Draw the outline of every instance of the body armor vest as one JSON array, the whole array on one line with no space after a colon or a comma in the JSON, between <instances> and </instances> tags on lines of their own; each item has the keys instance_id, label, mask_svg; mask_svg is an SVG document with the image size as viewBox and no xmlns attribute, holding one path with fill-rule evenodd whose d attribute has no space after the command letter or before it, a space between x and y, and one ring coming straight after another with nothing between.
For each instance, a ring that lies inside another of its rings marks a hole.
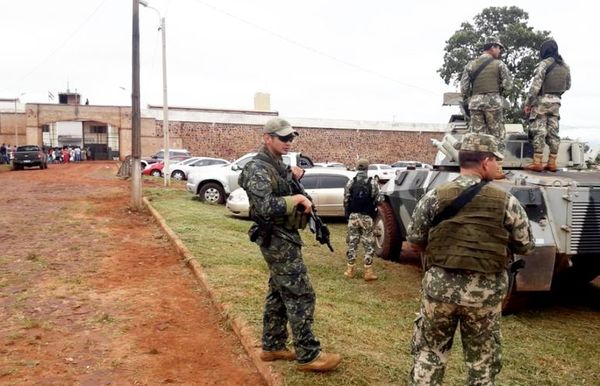
<instances>
[{"instance_id":1,"label":"body armor vest","mask_svg":"<svg viewBox=\"0 0 600 386\"><path fill-rule=\"evenodd\" d=\"M473 82L472 89L472 95L491 93L497 93L500 91L499 76L499 60L494 60L484 68ZM486 56L480 56L473 67L472 72L476 71L488 57Z\"/></svg>"},{"instance_id":2,"label":"body armor vest","mask_svg":"<svg viewBox=\"0 0 600 386\"><path fill-rule=\"evenodd\" d=\"M508 262L507 246L510 233L504 228L505 207L508 193L487 184L481 191L452 218L444 221L429 231L428 242L425 253L427 267L434 266L439 266L444 268L468 270L489 273L500 272L505 269ZM441 186L437 190L440 205L439 212L451 204L464 189L452 182Z\"/></svg>"},{"instance_id":3,"label":"body armor vest","mask_svg":"<svg viewBox=\"0 0 600 386\"><path fill-rule=\"evenodd\" d=\"M372 197L371 178L365 179L359 179L355 177L350 189L350 199L348 205L348 209L349 213L359 213L368 215L375 218L376 212L376 206Z\"/></svg>"},{"instance_id":4,"label":"body armor vest","mask_svg":"<svg viewBox=\"0 0 600 386\"><path fill-rule=\"evenodd\" d=\"M546 72L544 81L542 87L541 94L552 94L561 95L566 91L567 79L569 72L566 66L557 64L548 72Z\"/></svg>"}]
</instances>

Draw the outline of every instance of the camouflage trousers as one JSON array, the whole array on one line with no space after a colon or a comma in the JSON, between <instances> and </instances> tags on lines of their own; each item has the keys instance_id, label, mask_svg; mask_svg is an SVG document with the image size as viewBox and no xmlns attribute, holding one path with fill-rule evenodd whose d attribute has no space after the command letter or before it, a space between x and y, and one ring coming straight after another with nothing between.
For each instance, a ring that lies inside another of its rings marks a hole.
<instances>
[{"instance_id":1,"label":"camouflage trousers","mask_svg":"<svg viewBox=\"0 0 600 386\"><path fill-rule=\"evenodd\" d=\"M529 129L535 153L543 153L545 145L548 145L551 154L557 154L560 142L559 131L559 124L560 114L559 116L560 103L540 103L534 107L530 116L530 125Z\"/></svg>"},{"instance_id":2,"label":"camouflage trousers","mask_svg":"<svg viewBox=\"0 0 600 386\"><path fill-rule=\"evenodd\" d=\"M348 246L347 253L347 264L355 264L358 247L361 240L365 250L364 265L371 265L373 261L373 257L375 250L375 241L373 233L373 220L369 215L357 213L352 213L349 217L347 237L346 241Z\"/></svg>"},{"instance_id":3,"label":"camouflage trousers","mask_svg":"<svg viewBox=\"0 0 600 386\"><path fill-rule=\"evenodd\" d=\"M270 271L270 275L263 316L263 324L262 347L264 351L275 351L285 349L288 338L287 324L290 323L296 355L299 363L306 363L312 361L320 352L320 343L314 335L312 329L314 318L316 296L311 284L303 259L300 246L273 235L269 247L261 247L261 251Z\"/></svg>"},{"instance_id":4,"label":"camouflage trousers","mask_svg":"<svg viewBox=\"0 0 600 386\"><path fill-rule=\"evenodd\" d=\"M495 109L489 110L470 110L471 117L469 123L469 131L472 132L487 134L491 135L497 138L499 151L503 153L505 149L504 139L505 137L505 129L503 121L503 109Z\"/></svg>"},{"instance_id":5,"label":"camouflage trousers","mask_svg":"<svg viewBox=\"0 0 600 386\"><path fill-rule=\"evenodd\" d=\"M490 386L495 384L495 378L501 369L501 344L500 323L501 305L490 307L467 307L454 304L437 302L423 293L420 314L415 323L415 328L412 340L411 352L414 362L410 376L409 385L413 386L420 385L434 386L443 384L443 378L453 341L453 337L459 323L460 328L464 359L467 369L467 381L465 385Z\"/></svg>"}]
</instances>

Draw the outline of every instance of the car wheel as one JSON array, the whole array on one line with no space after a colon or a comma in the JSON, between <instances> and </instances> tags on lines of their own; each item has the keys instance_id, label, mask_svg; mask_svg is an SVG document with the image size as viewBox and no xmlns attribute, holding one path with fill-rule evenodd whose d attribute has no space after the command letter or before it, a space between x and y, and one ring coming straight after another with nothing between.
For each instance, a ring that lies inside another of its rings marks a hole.
<instances>
[{"instance_id":1,"label":"car wheel","mask_svg":"<svg viewBox=\"0 0 600 386\"><path fill-rule=\"evenodd\" d=\"M176 180L184 180L185 178L185 174L183 171L179 170L176 170L172 172L171 177Z\"/></svg>"},{"instance_id":2,"label":"car wheel","mask_svg":"<svg viewBox=\"0 0 600 386\"><path fill-rule=\"evenodd\" d=\"M222 186L216 183L208 183L200 188L199 192L199 196L200 200L206 202L216 204L223 204L225 201L225 194L224 190Z\"/></svg>"},{"instance_id":3,"label":"car wheel","mask_svg":"<svg viewBox=\"0 0 600 386\"><path fill-rule=\"evenodd\" d=\"M158 170L153 170L151 173L152 176L157 177L161 177L162 173Z\"/></svg>"},{"instance_id":4,"label":"car wheel","mask_svg":"<svg viewBox=\"0 0 600 386\"><path fill-rule=\"evenodd\" d=\"M376 250L376 254L382 258L388 260L393 260L397 261L399 259L403 241L401 238L400 234L391 205L387 202L383 202L378 207L378 212L374 222L374 227L373 231L375 238Z\"/></svg>"}]
</instances>

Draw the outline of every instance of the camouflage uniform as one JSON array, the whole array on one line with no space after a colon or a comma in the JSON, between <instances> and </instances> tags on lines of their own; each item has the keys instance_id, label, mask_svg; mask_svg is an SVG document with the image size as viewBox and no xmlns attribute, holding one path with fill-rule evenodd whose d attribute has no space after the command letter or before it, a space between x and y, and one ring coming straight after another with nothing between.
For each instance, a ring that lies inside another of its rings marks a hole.
<instances>
[{"instance_id":1,"label":"camouflage uniform","mask_svg":"<svg viewBox=\"0 0 600 386\"><path fill-rule=\"evenodd\" d=\"M321 350L319 342L313 333L312 328L316 296L311 284L301 251L302 241L298 230L287 227L284 220L296 210L291 199L292 191L286 179L286 168L281 158L276 159L263 147L259 152L273 160L277 167L256 158L247 163L239 178L239 185L245 189L249 197L251 213L265 219L272 219L275 223L269 245L260 248L269 269L270 273L263 317L263 325L262 346L264 351L277 351L285 349L288 337L287 326L288 320L291 327L297 359L300 364L311 362L318 356ZM260 238L255 241L261 246L263 240Z\"/></svg>"},{"instance_id":2,"label":"camouflage uniform","mask_svg":"<svg viewBox=\"0 0 600 386\"><path fill-rule=\"evenodd\" d=\"M414 362L409 381L409 385L442 385L446 365L452 345L454 333L460 321L461 338L463 345L463 354L467 369L467 385L494 385L494 381L502 366L500 325L501 303L507 292L508 282L508 272L490 273L442 268L438 266L432 266L425 272L422 282L422 298L419 316L416 320L411 349ZM508 193L503 223L509 234L508 248L514 253L525 254L534 248L533 237L526 213L516 198ZM439 200L435 189L426 194L418 203L407 231L407 240L412 243L423 246L427 244L433 219L440 209ZM479 177L460 175L454 182L464 189L481 181Z\"/></svg>"},{"instance_id":3,"label":"camouflage uniform","mask_svg":"<svg viewBox=\"0 0 600 386\"><path fill-rule=\"evenodd\" d=\"M500 152L504 152L504 144L505 130L503 122L503 110L504 100L501 94L507 94L512 88L513 84L513 80L509 70L505 63L500 60L499 67L499 79L500 93L489 93L472 95L472 84L469 75L475 70L474 65L479 62L477 59L469 62L466 66L461 77L460 84L460 89L463 100L469 100L469 108L471 116L469 123L469 130L472 132L490 134L497 138ZM487 59L493 57L487 53L483 53L479 60L483 58Z\"/></svg>"},{"instance_id":4,"label":"camouflage uniform","mask_svg":"<svg viewBox=\"0 0 600 386\"><path fill-rule=\"evenodd\" d=\"M554 58L547 58L538 63L534 75L527 97L525 104L533 107L529 117L530 121L530 134L533 140L534 153L542 153L546 144L548 144L551 154L557 154L560 142L559 131L559 122L560 116L559 111L561 104L561 96L553 94L544 94L540 95L548 67L554 62ZM567 90L571 87L570 69L567 79ZM568 65L564 64L568 69Z\"/></svg>"},{"instance_id":5,"label":"camouflage uniform","mask_svg":"<svg viewBox=\"0 0 600 386\"><path fill-rule=\"evenodd\" d=\"M375 248L375 241L373 233L373 218L367 214L357 213L350 213L349 217L347 239L348 248L347 253L347 263L351 265L355 263L358 246L361 240L365 250L364 265L368 266L372 265ZM371 178L370 182L373 201L376 205L383 201L383 197L380 193L380 190L377 182ZM351 179L345 186L344 197L344 207L347 208L351 195L351 188L355 180ZM367 171L359 171L356 176L357 182L362 183L368 179Z\"/></svg>"}]
</instances>

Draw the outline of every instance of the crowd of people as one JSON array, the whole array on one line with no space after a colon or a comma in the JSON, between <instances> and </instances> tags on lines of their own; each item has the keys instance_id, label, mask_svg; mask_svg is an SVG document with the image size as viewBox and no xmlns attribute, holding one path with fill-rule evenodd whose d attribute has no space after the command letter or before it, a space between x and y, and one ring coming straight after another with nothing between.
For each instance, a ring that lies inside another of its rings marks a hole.
<instances>
[{"instance_id":1,"label":"crowd of people","mask_svg":"<svg viewBox=\"0 0 600 386\"><path fill-rule=\"evenodd\" d=\"M16 150L16 146L11 146L10 144L6 145L4 142L0 147L0 164L10 164L11 161L13 157L13 155Z\"/></svg>"},{"instance_id":2,"label":"crowd of people","mask_svg":"<svg viewBox=\"0 0 600 386\"><path fill-rule=\"evenodd\" d=\"M63 146L62 148L58 147L50 147L46 149L47 154L49 163L57 163L55 164L74 162L78 163L79 162L93 159L91 149L84 147L83 149L79 146L69 147L71 146Z\"/></svg>"}]
</instances>

